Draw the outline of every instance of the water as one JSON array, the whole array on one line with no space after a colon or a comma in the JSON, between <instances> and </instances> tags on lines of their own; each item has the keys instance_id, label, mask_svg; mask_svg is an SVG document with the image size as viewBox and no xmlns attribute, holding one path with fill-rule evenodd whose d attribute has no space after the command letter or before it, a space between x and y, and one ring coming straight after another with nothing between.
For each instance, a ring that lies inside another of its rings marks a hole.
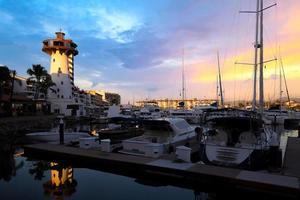
<instances>
[{"instance_id":1,"label":"water","mask_svg":"<svg viewBox=\"0 0 300 200\"><path fill-rule=\"evenodd\" d=\"M6 141L0 141L0 200L12 199L78 199L166 199L170 199L174 200L179 199L227 199L228 195L220 194L215 192L209 193L201 192L169 185L141 184L141 182L131 177L85 168L76 167L69 164L37 160L33 160L21 155L22 149L18 148ZM281 133L281 145L284 152L288 136L296 136L298 131L286 130L278 127L277 131ZM235 199L231 193L230 199ZM249 199L253 199L253 197L245 196ZM213 187L212 191L215 191Z\"/></svg>"},{"instance_id":2,"label":"water","mask_svg":"<svg viewBox=\"0 0 300 200\"><path fill-rule=\"evenodd\" d=\"M37 161L31 161L24 157L19 157L15 159L15 166L22 166L10 175L12 175L9 180L0 180L0 199L83 199L170 199L194 199L194 192L187 189L169 186L155 187L148 186L137 183L135 179L127 177L84 168L72 168L71 166L59 164L53 162ZM53 186L57 184L58 187Z\"/></svg>"}]
</instances>

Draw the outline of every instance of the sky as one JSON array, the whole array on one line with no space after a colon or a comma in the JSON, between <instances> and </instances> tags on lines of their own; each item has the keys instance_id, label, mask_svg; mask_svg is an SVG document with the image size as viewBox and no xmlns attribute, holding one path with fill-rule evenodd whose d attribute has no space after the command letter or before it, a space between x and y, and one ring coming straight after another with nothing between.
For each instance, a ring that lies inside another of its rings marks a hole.
<instances>
[{"instance_id":1,"label":"sky","mask_svg":"<svg viewBox=\"0 0 300 200\"><path fill-rule=\"evenodd\" d=\"M217 58L217 51L220 56L220 64L225 100L250 100L252 96L253 67L249 65L239 65L234 63L241 62L253 63L255 30L255 15L238 13L242 10L255 10L256 1L252 0L106 0L99 1L77 0L70 1L57 0L0 0L0 64L16 70L19 75L26 76L26 71L33 64L41 64L49 71L50 60L49 56L41 51L43 40L56 37L54 33L62 29L66 34L66 38L71 38L78 46L79 55L75 56L75 84L83 89L105 90L120 93L123 103L127 103L148 98L173 99L180 98L182 79L182 61L184 57L186 94L187 98L216 98ZM277 61L266 63L264 70L265 96L267 100L273 100L279 97L279 67L282 59L289 92L292 97L300 97L300 91L297 87L300 83L300 0L264 0L265 7L277 3L277 6L264 11L264 40L265 60L277 59ZM284 90L283 96L287 95Z\"/></svg>"}]
</instances>

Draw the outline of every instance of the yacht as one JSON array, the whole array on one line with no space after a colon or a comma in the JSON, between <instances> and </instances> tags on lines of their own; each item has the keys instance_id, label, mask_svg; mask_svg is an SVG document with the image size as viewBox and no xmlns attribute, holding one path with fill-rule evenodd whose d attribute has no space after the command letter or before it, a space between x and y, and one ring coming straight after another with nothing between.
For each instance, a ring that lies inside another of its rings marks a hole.
<instances>
[{"instance_id":1,"label":"yacht","mask_svg":"<svg viewBox=\"0 0 300 200\"><path fill-rule=\"evenodd\" d=\"M263 0L257 0L257 7L255 12L256 16L256 25L254 49L255 50L254 63L254 71L253 90L252 111L230 109L213 112L208 116L206 120L211 123L211 130L205 131L200 143L201 160L205 163L217 165L238 167L254 169L258 169L267 165L270 158L270 148L275 149L279 148L279 143L277 133L273 131L264 124L264 78L263 74L264 70L264 63L263 51L264 47L263 36L263 11L274 6L275 4L266 8L263 5ZM259 71L259 110L256 110L256 95L257 71ZM250 13L246 11L242 11L242 13ZM235 63L238 64L245 64L243 63ZM272 59L267 62L273 61Z\"/></svg>"},{"instance_id":2,"label":"yacht","mask_svg":"<svg viewBox=\"0 0 300 200\"><path fill-rule=\"evenodd\" d=\"M174 151L176 146L188 144L189 141L195 138L195 131L184 119L178 118L159 118L161 119L149 120L144 120L142 123L145 132L142 136L136 137L122 141L123 148L120 152L125 154L138 155L149 157L158 157L169 152Z\"/></svg>"},{"instance_id":3,"label":"yacht","mask_svg":"<svg viewBox=\"0 0 300 200\"><path fill-rule=\"evenodd\" d=\"M188 123L195 124L199 124L202 114L203 113L192 110L182 109L181 109L178 109L174 110L169 110L169 117L172 118L180 118L185 119Z\"/></svg>"},{"instance_id":4,"label":"yacht","mask_svg":"<svg viewBox=\"0 0 300 200\"><path fill-rule=\"evenodd\" d=\"M136 113L136 116L141 119L147 120L148 119L155 119L160 118L162 117L162 113L160 109L157 105L144 105L144 107L140 109L140 111Z\"/></svg>"},{"instance_id":5,"label":"yacht","mask_svg":"<svg viewBox=\"0 0 300 200\"><path fill-rule=\"evenodd\" d=\"M25 135L27 136L24 137L24 141L30 143L59 143L60 139L60 136L58 131L54 130L51 131L39 132L30 133ZM93 136L88 133L84 132L65 132L64 135L64 142L67 143L79 142L79 139L81 138L94 137L95 139L97 138Z\"/></svg>"},{"instance_id":6,"label":"yacht","mask_svg":"<svg viewBox=\"0 0 300 200\"><path fill-rule=\"evenodd\" d=\"M220 115L215 114L213 119L212 117L208 119L209 128L203 134L200 144L200 153L201 161L207 164L235 167L240 168L257 169L265 167L267 164L271 144L278 144L277 133L263 124L263 119L254 112L248 111L240 112L242 111L235 112L235 110L231 110L223 113Z\"/></svg>"}]
</instances>

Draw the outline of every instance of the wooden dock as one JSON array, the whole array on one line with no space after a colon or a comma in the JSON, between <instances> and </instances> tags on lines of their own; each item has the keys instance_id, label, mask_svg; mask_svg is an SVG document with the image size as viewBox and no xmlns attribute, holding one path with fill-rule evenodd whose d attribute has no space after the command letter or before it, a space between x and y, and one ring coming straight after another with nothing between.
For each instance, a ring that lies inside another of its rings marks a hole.
<instances>
[{"instance_id":1,"label":"wooden dock","mask_svg":"<svg viewBox=\"0 0 300 200\"><path fill-rule=\"evenodd\" d=\"M283 174L289 176L297 177L300 178L300 138L293 137L289 137L287 143L284 161L283 164Z\"/></svg>"},{"instance_id":2,"label":"wooden dock","mask_svg":"<svg viewBox=\"0 0 300 200\"><path fill-rule=\"evenodd\" d=\"M210 166L197 163L187 163L177 162L164 158L157 159L114 153L108 153L97 150L83 149L59 145L47 144L26 145L24 148L25 155L29 157L49 160L70 162L72 164L94 169L111 172L137 178L146 177L154 178L159 177L158 181L167 182L167 184L203 191L203 190L214 191L224 191L228 192L229 189L243 191L249 191L260 194L293 199L300 197L300 181L299 177L295 177L279 175L228 168L214 166Z\"/></svg>"}]
</instances>

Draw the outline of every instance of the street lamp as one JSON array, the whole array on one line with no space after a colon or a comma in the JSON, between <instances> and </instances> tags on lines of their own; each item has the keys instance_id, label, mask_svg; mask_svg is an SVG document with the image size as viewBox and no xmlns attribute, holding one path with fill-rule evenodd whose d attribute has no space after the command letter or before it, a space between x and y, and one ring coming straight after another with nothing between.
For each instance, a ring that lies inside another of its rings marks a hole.
<instances>
[{"instance_id":1,"label":"street lamp","mask_svg":"<svg viewBox=\"0 0 300 200\"><path fill-rule=\"evenodd\" d=\"M10 98L10 111L12 116L13 112L12 114L13 105L13 101L12 103L13 98L14 88L14 84L15 80L16 72L17 71L13 70L11 71L10 72L12 77L11 81L11 85Z\"/></svg>"}]
</instances>

